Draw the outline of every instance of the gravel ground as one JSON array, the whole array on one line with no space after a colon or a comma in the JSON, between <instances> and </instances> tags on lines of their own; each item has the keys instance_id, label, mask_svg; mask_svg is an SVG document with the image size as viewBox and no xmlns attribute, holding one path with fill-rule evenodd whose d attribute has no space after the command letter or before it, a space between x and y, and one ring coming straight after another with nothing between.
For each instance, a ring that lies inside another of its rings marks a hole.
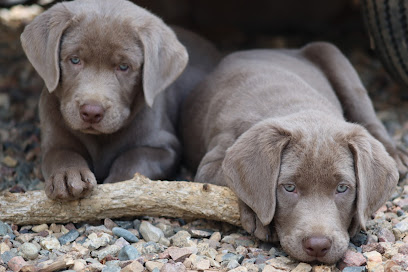
<instances>
[{"instance_id":1,"label":"gravel ground","mask_svg":"<svg viewBox=\"0 0 408 272\"><path fill-rule=\"evenodd\" d=\"M354 237L346 254L340 262L333 266L299 263L286 255L278 245L267 244L249 236L241 229L224 223L200 220L187 222L182 219L174 219L143 217L91 222L27 226L10 225L0 221L0 272L7 271L150 271L158 272L181 271L298 271L408 271L408 186L403 179L391 198L367 224L367 230ZM0 194L7 191L18 192L44 188L40 168L40 133L37 112L38 96L43 84L21 52L18 38L21 27L17 24L0 24ZM339 42L359 73L372 98L379 117L400 146L406 148L408 144L408 94L405 89L395 84L387 75L379 62L366 46L366 39L362 37L356 38L360 33L352 33ZM298 46L310 40L300 36L293 35L287 37L263 36L255 41L254 47ZM0 19L6 20L0 11Z\"/></svg>"}]
</instances>

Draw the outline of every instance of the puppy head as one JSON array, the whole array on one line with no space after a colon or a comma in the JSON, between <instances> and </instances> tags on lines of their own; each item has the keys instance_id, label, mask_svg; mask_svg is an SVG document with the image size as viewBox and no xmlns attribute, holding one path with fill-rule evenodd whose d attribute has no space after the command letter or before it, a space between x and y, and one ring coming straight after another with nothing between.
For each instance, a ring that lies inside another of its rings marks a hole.
<instances>
[{"instance_id":1,"label":"puppy head","mask_svg":"<svg viewBox=\"0 0 408 272\"><path fill-rule=\"evenodd\" d=\"M28 58L43 79L49 92L54 93L60 100L62 115L69 126L74 129L90 133L112 133L123 127L145 103L151 107L156 96L177 78L185 68L188 58L186 49L180 44L172 30L164 24L162 20L143 9L127 1L97 0L80 0L57 4L37 17L25 29L21 36L23 48Z\"/></svg>"},{"instance_id":2,"label":"puppy head","mask_svg":"<svg viewBox=\"0 0 408 272\"><path fill-rule=\"evenodd\" d=\"M278 236L282 246L288 254L297 259L306 262L318 261L326 263L334 263L340 259L347 249L350 235L354 235L359 228L363 227L370 214L376 211L388 198L398 179L398 175L395 164L382 145L361 127L353 124L326 127L317 125L299 126L287 122L264 122L255 126L242 135L227 151L223 166L227 183L236 193L238 197L254 211L264 226L271 224Z\"/></svg>"}]
</instances>

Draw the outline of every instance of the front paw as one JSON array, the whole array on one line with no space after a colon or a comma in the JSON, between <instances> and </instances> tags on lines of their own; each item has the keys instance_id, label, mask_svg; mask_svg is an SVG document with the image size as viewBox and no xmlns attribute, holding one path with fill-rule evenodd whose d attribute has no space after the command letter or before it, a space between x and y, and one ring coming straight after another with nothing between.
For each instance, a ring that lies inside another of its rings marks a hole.
<instances>
[{"instance_id":1,"label":"front paw","mask_svg":"<svg viewBox=\"0 0 408 272\"><path fill-rule=\"evenodd\" d=\"M242 226L248 233L252 234L257 238L263 241L270 242L272 242L272 240L271 232L268 224L267 226L262 225L262 224L255 212L252 211L252 209L239 199L240 218Z\"/></svg>"},{"instance_id":2,"label":"front paw","mask_svg":"<svg viewBox=\"0 0 408 272\"><path fill-rule=\"evenodd\" d=\"M51 175L45 182L45 191L47 196L52 199L67 200L73 200L83 198L89 195L95 187L97 183L96 179L94 175L89 169L85 168L66 168L64 169L60 169Z\"/></svg>"},{"instance_id":3,"label":"front paw","mask_svg":"<svg viewBox=\"0 0 408 272\"><path fill-rule=\"evenodd\" d=\"M396 162L400 176L400 180L404 178L407 175L408 171L408 152L402 148L401 147L397 147L397 149L395 153L392 156Z\"/></svg>"}]
</instances>

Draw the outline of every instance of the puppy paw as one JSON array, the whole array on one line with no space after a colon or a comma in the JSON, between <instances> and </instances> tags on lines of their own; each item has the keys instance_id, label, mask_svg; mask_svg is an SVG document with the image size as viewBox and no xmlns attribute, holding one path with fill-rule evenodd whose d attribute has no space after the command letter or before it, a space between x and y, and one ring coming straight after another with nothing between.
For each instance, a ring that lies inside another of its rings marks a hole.
<instances>
[{"instance_id":1,"label":"puppy paw","mask_svg":"<svg viewBox=\"0 0 408 272\"><path fill-rule=\"evenodd\" d=\"M241 223L243 227L248 233L252 234L257 238L263 241L270 242L274 239L272 239L270 228L268 224L267 226L262 225L262 224L255 212L253 212L251 208L241 201L239 201L240 215L240 217Z\"/></svg>"},{"instance_id":2,"label":"puppy paw","mask_svg":"<svg viewBox=\"0 0 408 272\"><path fill-rule=\"evenodd\" d=\"M397 163L397 167L400 175L400 180L404 178L405 178L408 172L408 152L402 148L401 147L397 147L397 149L395 153L392 156L396 162Z\"/></svg>"},{"instance_id":3,"label":"puppy paw","mask_svg":"<svg viewBox=\"0 0 408 272\"><path fill-rule=\"evenodd\" d=\"M74 168L65 168L57 171L52 175L45 181L45 191L47 196L52 199L67 200L71 200L83 198L89 195L97 184L97 182L94 175L89 169L85 168L80 169Z\"/></svg>"}]
</instances>

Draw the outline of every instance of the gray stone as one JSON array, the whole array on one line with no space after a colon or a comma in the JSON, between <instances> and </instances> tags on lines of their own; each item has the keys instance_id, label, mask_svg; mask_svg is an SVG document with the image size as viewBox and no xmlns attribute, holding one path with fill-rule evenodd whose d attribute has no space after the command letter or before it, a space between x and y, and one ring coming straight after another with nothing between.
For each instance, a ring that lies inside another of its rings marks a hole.
<instances>
[{"instance_id":1,"label":"gray stone","mask_svg":"<svg viewBox=\"0 0 408 272\"><path fill-rule=\"evenodd\" d=\"M72 229L67 233L58 238L59 241L61 245L64 245L71 242L76 240L79 236L80 235L78 231L76 229Z\"/></svg>"},{"instance_id":2,"label":"gray stone","mask_svg":"<svg viewBox=\"0 0 408 272\"><path fill-rule=\"evenodd\" d=\"M222 257L222 262L230 262L231 260L235 260L239 263L243 262L244 256L238 254L228 253L226 254Z\"/></svg>"},{"instance_id":3,"label":"gray stone","mask_svg":"<svg viewBox=\"0 0 408 272\"><path fill-rule=\"evenodd\" d=\"M161 237L159 241L158 242L158 243L163 245L167 247L169 247L171 243L170 240L163 236L164 237Z\"/></svg>"},{"instance_id":4,"label":"gray stone","mask_svg":"<svg viewBox=\"0 0 408 272\"><path fill-rule=\"evenodd\" d=\"M47 250L52 251L56 249L59 249L61 245L57 238L53 237L48 237L46 238L40 242L40 244L42 247L42 248Z\"/></svg>"},{"instance_id":5,"label":"gray stone","mask_svg":"<svg viewBox=\"0 0 408 272\"><path fill-rule=\"evenodd\" d=\"M4 263L7 264L12 258L17 256L17 254L12 251L7 251L2 254L0 256Z\"/></svg>"},{"instance_id":6,"label":"gray stone","mask_svg":"<svg viewBox=\"0 0 408 272\"><path fill-rule=\"evenodd\" d=\"M118 267L120 266L113 264L109 264L111 265L106 265L102 270L102 272L119 272L121 271L121 267Z\"/></svg>"},{"instance_id":7,"label":"gray stone","mask_svg":"<svg viewBox=\"0 0 408 272\"><path fill-rule=\"evenodd\" d=\"M143 245L142 252L144 254L155 253L159 253L163 251L162 245L161 247L160 244L156 243L151 241L152 242L148 242Z\"/></svg>"},{"instance_id":8,"label":"gray stone","mask_svg":"<svg viewBox=\"0 0 408 272\"><path fill-rule=\"evenodd\" d=\"M408 232L408 221L404 220L405 221L402 221L396 224L394 227L403 233L404 233Z\"/></svg>"},{"instance_id":9,"label":"gray stone","mask_svg":"<svg viewBox=\"0 0 408 272\"><path fill-rule=\"evenodd\" d=\"M156 223L156 227L160 228L163 232L165 236L165 237L169 237L175 234L174 228L171 225L165 224L161 222L157 224Z\"/></svg>"},{"instance_id":10,"label":"gray stone","mask_svg":"<svg viewBox=\"0 0 408 272\"><path fill-rule=\"evenodd\" d=\"M209 238L212 234L212 232L201 230L190 230L191 236L194 238Z\"/></svg>"},{"instance_id":11,"label":"gray stone","mask_svg":"<svg viewBox=\"0 0 408 272\"><path fill-rule=\"evenodd\" d=\"M128 246L124 246L120 251L118 256L119 260L123 261L130 260L134 260L141 256L141 255L138 250L134 247L130 245L126 245Z\"/></svg>"},{"instance_id":12,"label":"gray stone","mask_svg":"<svg viewBox=\"0 0 408 272\"><path fill-rule=\"evenodd\" d=\"M42 250L39 251L40 254L44 256L48 256L50 253L50 251L42 249Z\"/></svg>"},{"instance_id":13,"label":"gray stone","mask_svg":"<svg viewBox=\"0 0 408 272\"><path fill-rule=\"evenodd\" d=\"M139 241L139 240L134 234L127 230L119 227L113 227L112 230L113 234L119 237L123 237L126 240L131 243L135 243Z\"/></svg>"},{"instance_id":14,"label":"gray stone","mask_svg":"<svg viewBox=\"0 0 408 272\"><path fill-rule=\"evenodd\" d=\"M174 246L181 247L187 247L191 246L189 242L190 242L191 235L186 231L182 230L180 231L179 231L174 235L171 238L170 236L170 240Z\"/></svg>"},{"instance_id":15,"label":"gray stone","mask_svg":"<svg viewBox=\"0 0 408 272\"><path fill-rule=\"evenodd\" d=\"M39 254L39 250L34 244L30 243L23 243L19 249L21 256L27 260L33 260L37 258Z\"/></svg>"},{"instance_id":16,"label":"gray stone","mask_svg":"<svg viewBox=\"0 0 408 272\"><path fill-rule=\"evenodd\" d=\"M344 272L364 272L366 271L366 267L364 266L361 266L357 267L346 267L341 271Z\"/></svg>"},{"instance_id":17,"label":"gray stone","mask_svg":"<svg viewBox=\"0 0 408 272\"><path fill-rule=\"evenodd\" d=\"M120 247L116 245L110 245L101 250L97 251L90 252L92 257L97 257L99 261L100 260L104 259L105 257L109 255L114 256L120 251Z\"/></svg>"},{"instance_id":18,"label":"gray stone","mask_svg":"<svg viewBox=\"0 0 408 272\"><path fill-rule=\"evenodd\" d=\"M351 238L351 242L356 246L359 247L364 244L366 244L367 240L367 238L368 238L366 233L360 232L358 233Z\"/></svg>"},{"instance_id":19,"label":"gray stone","mask_svg":"<svg viewBox=\"0 0 408 272\"><path fill-rule=\"evenodd\" d=\"M239 266L240 265L237 260L232 260L228 263L227 268L229 270L230 270L235 268Z\"/></svg>"},{"instance_id":20,"label":"gray stone","mask_svg":"<svg viewBox=\"0 0 408 272\"><path fill-rule=\"evenodd\" d=\"M120 237L120 238L116 240L114 244L120 247L120 248L124 248L122 247L129 245L129 241L128 243L123 237Z\"/></svg>"},{"instance_id":21,"label":"gray stone","mask_svg":"<svg viewBox=\"0 0 408 272\"><path fill-rule=\"evenodd\" d=\"M133 222L133 228L139 231L140 226L141 222L139 219L135 219Z\"/></svg>"},{"instance_id":22,"label":"gray stone","mask_svg":"<svg viewBox=\"0 0 408 272\"><path fill-rule=\"evenodd\" d=\"M124 221L114 220L114 224L115 222L120 228L127 229L133 228L134 225L132 221Z\"/></svg>"},{"instance_id":23,"label":"gray stone","mask_svg":"<svg viewBox=\"0 0 408 272\"><path fill-rule=\"evenodd\" d=\"M112 238L112 236L106 233L101 233L103 234L97 235L96 233L93 233L89 234L87 238L88 238L83 244L83 246L87 247L92 250L94 250L107 245L109 244Z\"/></svg>"},{"instance_id":24,"label":"gray stone","mask_svg":"<svg viewBox=\"0 0 408 272\"><path fill-rule=\"evenodd\" d=\"M161 229L154 226L148 222L147 221L143 221L140 226L139 231L145 241L150 242L148 241L158 242L162 236L163 238L164 236L164 234L162 230Z\"/></svg>"},{"instance_id":25,"label":"gray stone","mask_svg":"<svg viewBox=\"0 0 408 272\"><path fill-rule=\"evenodd\" d=\"M0 222L0 236L4 236L8 234L12 234L13 233L9 225L8 224L1 221Z\"/></svg>"}]
</instances>

